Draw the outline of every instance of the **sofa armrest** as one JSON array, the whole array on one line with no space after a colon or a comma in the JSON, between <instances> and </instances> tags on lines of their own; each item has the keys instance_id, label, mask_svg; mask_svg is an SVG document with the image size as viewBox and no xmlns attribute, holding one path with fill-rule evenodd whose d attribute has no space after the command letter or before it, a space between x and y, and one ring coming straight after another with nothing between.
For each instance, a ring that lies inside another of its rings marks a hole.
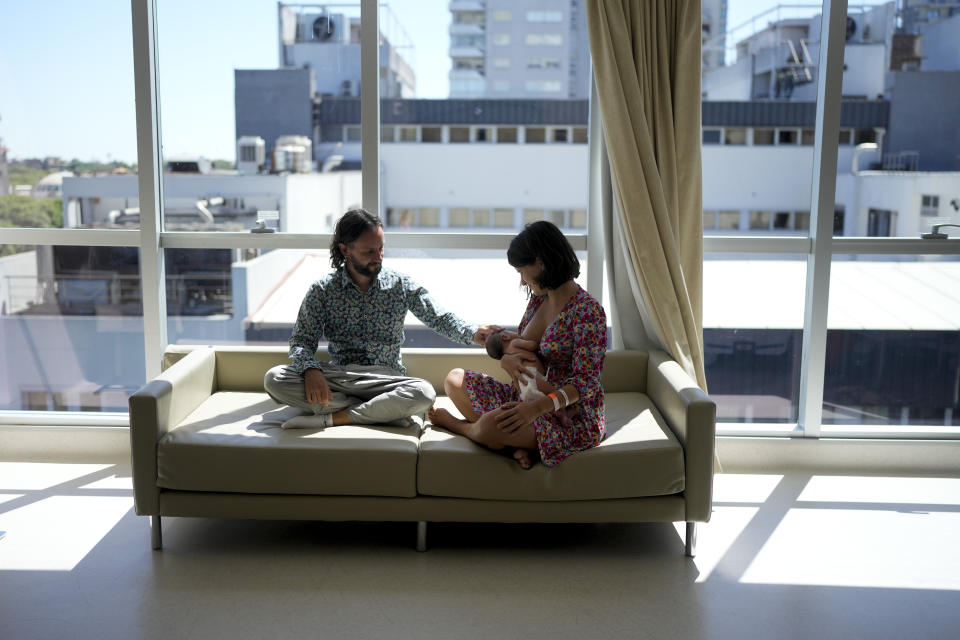
<instances>
[{"instance_id":1,"label":"sofa armrest","mask_svg":"<svg viewBox=\"0 0 960 640\"><path fill-rule=\"evenodd\" d=\"M167 432L171 430L215 391L215 353L212 348L195 350L130 396L129 403L132 472L136 513L140 515L159 515L159 489L157 485L157 443Z\"/></svg>"},{"instance_id":2,"label":"sofa armrest","mask_svg":"<svg viewBox=\"0 0 960 640\"><path fill-rule=\"evenodd\" d=\"M716 405L672 357L663 351L651 350L649 356L647 379L647 393L679 440L684 449L686 518L687 522L708 521L712 510L712 495L715 449L716 417Z\"/></svg>"}]
</instances>

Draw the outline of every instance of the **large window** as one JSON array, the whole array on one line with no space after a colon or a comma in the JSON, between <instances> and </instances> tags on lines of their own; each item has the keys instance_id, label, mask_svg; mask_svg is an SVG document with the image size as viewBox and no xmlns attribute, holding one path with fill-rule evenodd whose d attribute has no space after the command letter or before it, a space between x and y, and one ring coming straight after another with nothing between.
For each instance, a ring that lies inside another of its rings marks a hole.
<instances>
[{"instance_id":1,"label":"large window","mask_svg":"<svg viewBox=\"0 0 960 640\"><path fill-rule=\"evenodd\" d=\"M45 411L126 412L127 397L145 382L143 313L138 250L134 247L40 245L16 247L17 251L0 257L0 411Z\"/></svg>"},{"instance_id":2,"label":"large window","mask_svg":"<svg viewBox=\"0 0 960 640\"><path fill-rule=\"evenodd\" d=\"M0 40L20 53L17 67L0 67L0 83L19 98L3 110L0 211L0 316L4 367L21 358L32 374L0 385L4 410L122 411L128 393L154 372L167 343L285 343L308 282L326 271L330 227L343 210L362 205L379 210L388 225L388 263L421 279L441 303L474 321L515 325L524 301L502 251L523 223L546 218L562 226L586 263L603 252L588 252L588 49L545 9L528 24L526 8L509 23L457 14L458 3L419 3L416 16L367 1L325 6L263 2L244 5L157 0L109 1L90 9L0 8ZM718 401L721 433L799 431L806 436L893 433L957 435L957 354L952 292L960 288L956 240L920 240L936 224L960 224L956 158L943 156L936 131L915 124L949 121L956 96L923 72L930 56L912 61L894 39L901 28L890 3L859 5L834 26L847 50L840 68L842 107L840 121L822 140L828 153L838 141L836 175L825 175L816 128L821 50L819 7L790 8L771 2L760 6L731 3L703 41L703 132L704 318L708 385ZM51 63L49 42L40 46L24 25L59 25L69 52ZM478 291L498 304L478 307L456 275L493 272ZM151 133L161 140L159 167L137 167L137 140L149 159ZM92 13L108 33L136 35L105 39L75 28ZM408 344L433 346L431 334L408 318ZM536 113L494 108L517 98L541 100ZM142 8L156 7L156 58L149 58L151 31ZM151 218L153 192L140 202L141 183L162 194L158 219ZM360 11L379 18L379 33L363 33ZM134 103L133 49L145 95ZM814 186L833 187L832 195L813 202ZM152 67L158 72L159 96L148 92ZM54 108L69 94L71 109ZM751 25L729 33L726 25Z\"/></svg>"},{"instance_id":3,"label":"large window","mask_svg":"<svg viewBox=\"0 0 960 640\"><path fill-rule=\"evenodd\" d=\"M106 0L90 5L59 3L53 11L48 4L4 3L0 7L0 41L7 56L0 66L0 235L0 421L24 421L23 412L126 412L127 396L145 382L144 337L138 231L139 224L134 76L131 54L131 6L128 0ZM37 25L47 33L58 33L55 41L38 36Z\"/></svg>"}]
</instances>

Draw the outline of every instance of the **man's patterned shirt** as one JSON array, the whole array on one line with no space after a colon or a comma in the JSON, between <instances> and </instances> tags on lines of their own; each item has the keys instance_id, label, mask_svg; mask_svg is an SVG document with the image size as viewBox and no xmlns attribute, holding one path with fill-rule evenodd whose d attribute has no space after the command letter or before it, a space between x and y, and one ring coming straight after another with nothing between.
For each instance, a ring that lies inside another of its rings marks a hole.
<instances>
[{"instance_id":1,"label":"man's patterned shirt","mask_svg":"<svg viewBox=\"0 0 960 640\"><path fill-rule=\"evenodd\" d=\"M327 338L331 363L339 365L375 365L388 367L405 374L399 350L404 340L404 319L408 310L432 330L453 341L471 345L477 327L442 309L425 289L405 275L384 267L366 292L360 290L353 282L344 267L313 283L302 304L290 341L290 356L294 369L301 374L309 368L322 368L314 356L320 339Z\"/></svg>"}]
</instances>

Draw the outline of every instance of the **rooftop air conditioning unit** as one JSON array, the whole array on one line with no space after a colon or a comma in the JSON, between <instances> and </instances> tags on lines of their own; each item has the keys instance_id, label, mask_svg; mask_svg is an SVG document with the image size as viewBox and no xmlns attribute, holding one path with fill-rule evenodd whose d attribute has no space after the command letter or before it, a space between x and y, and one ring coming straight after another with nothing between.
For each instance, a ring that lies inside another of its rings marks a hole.
<instances>
[{"instance_id":1,"label":"rooftop air conditioning unit","mask_svg":"<svg viewBox=\"0 0 960 640\"><path fill-rule=\"evenodd\" d=\"M321 14L309 21L309 39L315 42L324 43L339 43L345 41L345 34L349 34L349 22L347 17L342 14Z\"/></svg>"}]
</instances>

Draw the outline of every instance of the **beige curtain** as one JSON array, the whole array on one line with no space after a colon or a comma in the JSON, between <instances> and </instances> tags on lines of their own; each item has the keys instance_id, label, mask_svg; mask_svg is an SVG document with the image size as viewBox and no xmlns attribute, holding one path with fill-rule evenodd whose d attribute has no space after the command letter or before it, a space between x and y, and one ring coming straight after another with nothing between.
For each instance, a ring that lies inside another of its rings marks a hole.
<instances>
[{"instance_id":1,"label":"beige curtain","mask_svg":"<svg viewBox=\"0 0 960 640\"><path fill-rule=\"evenodd\" d=\"M611 280L616 289L614 319L626 348L646 348L653 337L706 390L703 357L702 318L702 236L700 135L701 9L699 0L588 0L586 7L595 78L610 168L613 196L613 224L605 225Z\"/></svg>"}]
</instances>

